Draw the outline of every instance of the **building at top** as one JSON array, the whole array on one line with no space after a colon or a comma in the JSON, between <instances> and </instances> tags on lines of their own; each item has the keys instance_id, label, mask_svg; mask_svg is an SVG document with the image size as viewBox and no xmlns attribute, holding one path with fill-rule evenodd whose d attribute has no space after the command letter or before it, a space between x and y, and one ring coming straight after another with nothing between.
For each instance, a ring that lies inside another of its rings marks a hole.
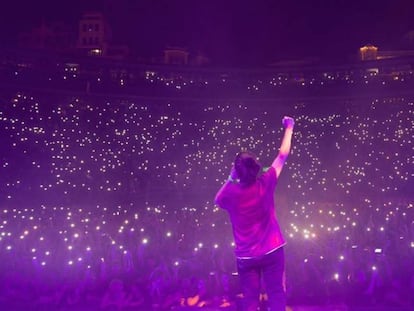
<instances>
[{"instance_id":1,"label":"building at top","mask_svg":"<svg viewBox=\"0 0 414 311\"><path fill-rule=\"evenodd\" d=\"M364 46L359 49L360 55L360 60L364 61L371 60L376 60L378 56L378 47L375 46L371 44L369 44Z\"/></svg>"},{"instance_id":2,"label":"building at top","mask_svg":"<svg viewBox=\"0 0 414 311\"><path fill-rule=\"evenodd\" d=\"M93 53L97 55L104 55L107 51L111 35L111 30L102 13L85 13L82 17L79 22L77 48L85 50L89 53Z\"/></svg>"},{"instance_id":3,"label":"building at top","mask_svg":"<svg viewBox=\"0 0 414 311\"><path fill-rule=\"evenodd\" d=\"M369 44L360 48L359 51L360 60L363 61L370 61L387 59L391 59L405 57L413 57L414 55L414 50L379 50L379 48L371 44Z\"/></svg>"},{"instance_id":4,"label":"building at top","mask_svg":"<svg viewBox=\"0 0 414 311\"><path fill-rule=\"evenodd\" d=\"M125 58L129 53L129 49L125 46L119 46L111 44L112 35L112 31L104 15L99 12L91 12L83 14L83 15L79 22L78 33L78 38L76 46L77 50L83 52L83 54L91 56L101 56L111 58Z\"/></svg>"},{"instance_id":5,"label":"building at top","mask_svg":"<svg viewBox=\"0 0 414 311\"><path fill-rule=\"evenodd\" d=\"M40 50L43 49L47 49L57 51L65 51L73 47L74 43L76 39L76 32L65 24L61 22L56 22L48 24L44 20L39 26L34 28L28 31L21 33L18 38L18 43L19 47L23 48Z\"/></svg>"}]
</instances>

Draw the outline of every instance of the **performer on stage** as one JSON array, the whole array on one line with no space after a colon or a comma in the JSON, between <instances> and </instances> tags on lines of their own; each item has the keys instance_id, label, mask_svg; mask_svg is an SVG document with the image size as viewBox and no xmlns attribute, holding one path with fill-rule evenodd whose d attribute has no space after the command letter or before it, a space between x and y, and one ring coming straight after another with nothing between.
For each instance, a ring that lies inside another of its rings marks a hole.
<instances>
[{"instance_id":1,"label":"performer on stage","mask_svg":"<svg viewBox=\"0 0 414 311\"><path fill-rule=\"evenodd\" d=\"M243 311L257 311L259 306L260 285L263 280L268 298L268 306L271 311L285 311L286 303L286 297L284 285L284 248L285 242L278 223L275 212L274 193L278 179L290 151L294 124L294 119L290 117L284 117L282 122L285 129L280 149L270 168L260 176L261 166L255 155L249 152L241 152L236 156L232 170L228 179L218 192L215 198L216 204L227 211L231 220L235 244L235 254L237 258L237 267L243 295Z\"/></svg>"}]
</instances>

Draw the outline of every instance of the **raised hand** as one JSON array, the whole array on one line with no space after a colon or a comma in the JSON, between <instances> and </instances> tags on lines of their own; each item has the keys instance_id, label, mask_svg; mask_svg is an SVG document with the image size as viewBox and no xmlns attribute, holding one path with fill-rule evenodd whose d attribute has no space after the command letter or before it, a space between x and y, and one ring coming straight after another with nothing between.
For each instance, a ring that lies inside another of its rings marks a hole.
<instances>
[{"instance_id":1,"label":"raised hand","mask_svg":"<svg viewBox=\"0 0 414 311\"><path fill-rule=\"evenodd\" d=\"M285 128L292 127L294 126L294 122L295 123L293 118L288 116L286 116L282 119L282 123Z\"/></svg>"}]
</instances>

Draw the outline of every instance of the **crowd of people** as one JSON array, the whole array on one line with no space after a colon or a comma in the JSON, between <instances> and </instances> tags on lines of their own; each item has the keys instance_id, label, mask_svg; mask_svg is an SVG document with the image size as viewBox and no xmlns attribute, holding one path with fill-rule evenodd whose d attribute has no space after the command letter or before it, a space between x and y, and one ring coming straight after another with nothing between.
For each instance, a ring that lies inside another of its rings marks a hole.
<instances>
[{"instance_id":1,"label":"crowd of people","mask_svg":"<svg viewBox=\"0 0 414 311\"><path fill-rule=\"evenodd\" d=\"M37 91L23 86L20 90L3 90L0 100L0 135L2 143L0 154L0 304L16 308L29 305L41 309L166 310L202 307L237 309L240 297L233 252L234 246L228 215L214 204L214 195L228 175L235 155L244 148L255 152L262 163L269 166L278 151L282 129L280 121L285 114L295 118L294 145L276 192L277 215L286 239L286 285L288 305L344 304L350 306L382 306L409 307L413 305L414 279L413 166L414 98L403 96L351 99L298 100L289 104L220 99L186 99L137 98L119 95L111 96Z\"/></svg>"},{"instance_id":2,"label":"crowd of people","mask_svg":"<svg viewBox=\"0 0 414 311\"><path fill-rule=\"evenodd\" d=\"M110 96L115 93L132 96L159 97L165 100L176 98L211 98L251 100L265 99L274 102L289 98L319 98L323 96L359 97L388 96L411 93L411 86L414 80L413 60L409 58L384 59L380 61L356 62L346 65L299 64L270 66L262 69L214 68L207 67L167 66L152 64L137 64L132 61L114 61L77 57L64 57L35 51L27 52L0 49L0 80L4 81L3 86L17 88L21 85L34 89L65 90L72 93L103 94Z\"/></svg>"}]
</instances>

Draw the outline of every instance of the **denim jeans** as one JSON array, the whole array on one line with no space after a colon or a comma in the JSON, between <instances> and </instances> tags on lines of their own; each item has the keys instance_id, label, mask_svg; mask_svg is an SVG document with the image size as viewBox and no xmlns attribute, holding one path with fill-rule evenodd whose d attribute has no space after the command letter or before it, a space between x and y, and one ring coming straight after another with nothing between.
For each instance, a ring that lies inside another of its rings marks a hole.
<instances>
[{"instance_id":1,"label":"denim jeans","mask_svg":"<svg viewBox=\"0 0 414 311\"><path fill-rule=\"evenodd\" d=\"M268 309L272 311L285 311L286 305L286 296L283 283L284 267L284 249L282 247L268 254L258 257L246 259L237 258L237 267L243 295L243 311L257 311L259 307L259 300L262 278L268 298Z\"/></svg>"}]
</instances>

